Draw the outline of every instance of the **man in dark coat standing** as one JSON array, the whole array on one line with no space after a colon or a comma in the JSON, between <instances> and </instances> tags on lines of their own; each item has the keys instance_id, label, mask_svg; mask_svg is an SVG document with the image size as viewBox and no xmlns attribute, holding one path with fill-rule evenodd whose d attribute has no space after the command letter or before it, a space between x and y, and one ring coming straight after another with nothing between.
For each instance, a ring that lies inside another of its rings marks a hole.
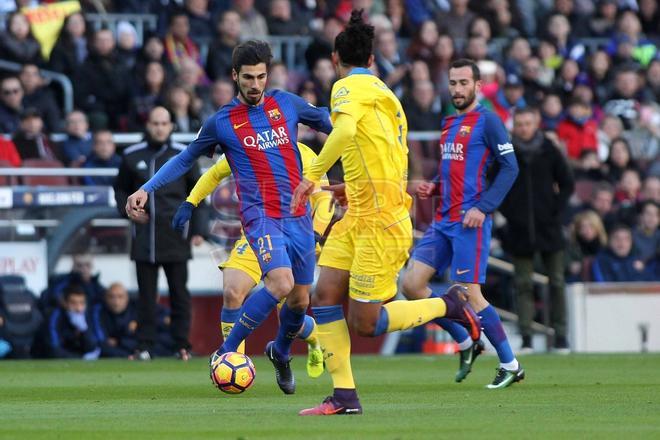
<instances>
[{"instance_id":1,"label":"man in dark coat standing","mask_svg":"<svg viewBox=\"0 0 660 440\"><path fill-rule=\"evenodd\" d=\"M194 166L185 176L161 189L151 198L143 217L134 220L132 231L131 259L135 261L139 291L138 304L138 327L137 332L138 344L137 359L149 360L157 340L157 285L159 266L163 267L168 282L171 308L171 332L175 345L177 357L187 361L190 348L189 335L191 316L190 294L186 287L188 274L187 262L191 257L190 236L194 245L201 244L204 233L203 218L194 216L189 227L182 234L171 228L171 221L181 201L185 199L200 175L198 166ZM126 148L123 153L123 158L115 184L115 197L120 214L126 217L124 209L128 197L155 174L169 159L187 147L170 140L173 127L171 116L164 107L155 107L149 114L145 141Z\"/></svg>"},{"instance_id":2,"label":"man in dark coat standing","mask_svg":"<svg viewBox=\"0 0 660 440\"><path fill-rule=\"evenodd\" d=\"M514 116L513 143L520 170L517 180L509 192L500 209L507 220L507 227L503 242L504 248L513 257L514 271L514 283L516 287L520 330L523 340L521 348L531 350L532 335L531 326L534 314L534 295L532 278L535 256L539 253L549 279L551 325L555 331L555 349L567 351L564 266L564 253L565 242L561 225L561 213L566 207L574 188L574 181L569 165L557 147L539 130L540 116L537 110L530 108L516 109Z\"/></svg>"}]
</instances>

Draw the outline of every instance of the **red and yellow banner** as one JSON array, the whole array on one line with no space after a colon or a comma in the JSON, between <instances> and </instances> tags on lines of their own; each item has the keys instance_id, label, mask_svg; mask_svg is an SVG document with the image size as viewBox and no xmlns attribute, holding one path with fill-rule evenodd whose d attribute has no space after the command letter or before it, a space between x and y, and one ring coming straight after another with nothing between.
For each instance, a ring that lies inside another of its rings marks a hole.
<instances>
[{"instance_id":1,"label":"red and yellow banner","mask_svg":"<svg viewBox=\"0 0 660 440\"><path fill-rule=\"evenodd\" d=\"M66 1L29 8L23 8L21 11L27 18L31 26L32 33L41 46L42 55L47 61L56 42L63 25L65 18L69 15L81 9L79 1Z\"/></svg>"}]
</instances>

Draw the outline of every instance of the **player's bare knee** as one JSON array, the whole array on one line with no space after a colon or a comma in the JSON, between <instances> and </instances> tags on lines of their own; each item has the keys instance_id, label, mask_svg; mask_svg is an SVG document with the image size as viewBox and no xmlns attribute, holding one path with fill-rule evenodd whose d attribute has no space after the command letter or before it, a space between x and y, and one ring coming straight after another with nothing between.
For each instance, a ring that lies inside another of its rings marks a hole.
<instances>
[{"instance_id":1,"label":"player's bare knee","mask_svg":"<svg viewBox=\"0 0 660 440\"><path fill-rule=\"evenodd\" d=\"M232 284L226 284L223 288L223 306L230 308L239 308L242 304L247 294L248 293L243 291L239 287Z\"/></svg>"},{"instance_id":2,"label":"player's bare knee","mask_svg":"<svg viewBox=\"0 0 660 440\"><path fill-rule=\"evenodd\" d=\"M425 297L424 294L427 287L421 283L412 276L411 272L407 272L403 280L401 288L402 288L402 292L407 299L420 299Z\"/></svg>"},{"instance_id":3,"label":"player's bare knee","mask_svg":"<svg viewBox=\"0 0 660 440\"><path fill-rule=\"evenodd\" d=\"M287 306L291 309L300 312L304 313L307 309L309 305L309 295L297 295L293 296L289 296L287 299Z\"/></svg>"},{"instance_id":4,"label":"player's bare knee","mask_svg":"<svg viewBox=\"0 0 660 440\"><path fill-rule=\"evenodd\" d=\"M264 283L266 287L275 297L280 298L287 296L290 293L294 286L293 274L289 271L276 271L271 272L265 277Z\"/></svg>"},{"instance_id":5,"label":"player's bare knee","mask_svg":"<svg viewBox=\"0 0 660 440\"><path fill-rule=\"evenodd\" d=\"M317 284L315 289L312 295L311 303L312 307L316 307L331 306L339 304L336 298L343 298L343 297L336 287L331 285L325 285Z\"/></svg>"},{"instance_id":6,"label":"player's bare knee","mask_svg":"<svg viewBox=\"0 0 660 440\"><path fill-rule=\"evenodd\" d=\"M353 323L353 328L359 336L366 337L371 337L375 335L376 326L376 322L362 320Z\"/></svg>"}]
</instances>

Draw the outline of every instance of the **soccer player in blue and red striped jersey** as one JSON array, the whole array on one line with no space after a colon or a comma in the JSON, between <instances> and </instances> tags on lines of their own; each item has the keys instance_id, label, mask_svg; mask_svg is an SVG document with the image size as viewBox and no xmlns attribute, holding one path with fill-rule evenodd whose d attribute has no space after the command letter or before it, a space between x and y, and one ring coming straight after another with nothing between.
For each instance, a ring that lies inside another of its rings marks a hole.
<instances>
[{"instance_id":1,"label":"soccer player in blue and red striped jersey","mask_svg":"<svg viewBox=\"0 0 660 440\"><path fill-rule=\"evenodd\" d=\"M492 225L492 213L501 203L517 177L518 167L509 135L497 115L481 106L475 98L481 84L479 69L473 61L464 59L453 62L449 71L449 89L457 114L445 118L442 125L440 145L442 156L437 175L432 181L419 184L417 195L421 198L439 195L439 204L434 222L414 248L409 266L404 278L403 291L410 300L438 295L427 286L435 272L442 273L450 266L450 280L468 286L469 302L480 318L484 334L496 349L500 360L499 372L488 388L503 388L524 378L524 371L513 354L497 312L484 298L480 286L485 280ZM456 382L462 381L471 370L472 364L484 347L481 341L473 342L464 327L447 319L437 319L437 323L447 330L460 345L460 366L456 376ZM488 170L495 160L499 165L499 170L493 181L488 185L486 175Z\"/></svg>"},{"instance_id":2,"label":"soccer player in blue and red striped jersey","mask_svg":"<svg viewBox=\"0 0 660 440\"><path fill-rule=\"evenodd\" d=\"M239 344L257 327L262 323L283 297L288 298L280 313L280 327L276 339L267 345L266 353L275 366L278 385L287 394L295 393L295 381L289 365L291 344L302 325L309 300L309 292L313 279L315 263L315 242L309 206L305 204L290 212L292 193L302 179L302 167L301 156L297 146L297 126L299 122L326 133L331 131L332 127L327 109L314 107L296 95L282 91L265 91L269 66L272 56L268 43L251 40L237 46L232 54L233 78L239 89L238 96L212 116L205 122L196 138L186 149L166 163L146 184L129 198L126 208L130 218L144 218L148 195L184 174L201 155L213 155L218 145L224 153L236 182L243 230L260 264L265 287L251 295L240 309L239 318L217 354L237 350Z\"/></svg>"}]
</instances>

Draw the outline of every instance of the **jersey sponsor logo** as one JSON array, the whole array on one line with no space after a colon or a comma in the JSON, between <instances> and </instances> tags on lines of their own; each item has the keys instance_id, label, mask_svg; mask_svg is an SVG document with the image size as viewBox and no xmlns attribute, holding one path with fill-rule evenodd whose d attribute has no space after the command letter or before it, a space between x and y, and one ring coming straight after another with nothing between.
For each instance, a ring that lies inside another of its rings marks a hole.
<instances>
[{"instance_id":1,"label":"jersey sponsor logo","mask_svg":"<svg viewBox=\"0 0 660 440\"><path fill-rule=\"evenodd\" d=\"M442 154L442 160L447 160L464 161L464 145L461 143L448 142L448 143L441 144Z\"/></svg>"},{"instance_id":2,"label":"jersey sponsor logo","mask_svg":"<svg viewBox=\"0 0 660 440\"><path fill-rule=\"evenodd\" d=\"M508 154L514 152L514 148L512 144L513 143L508 142L504 144L498 144L497 146L501 156L502 155Z\"/></svg>"},{"instance_id":3,"label":"jersey sponsor logo","mask_svg":"<svg viewBox=\"0 0 660 440\"><path fill-rule=\"evenodd\" d=\"M341 87L333 96L334 100L335 99L346 96L349 94L349 90L344 87Z\"/></svg>"},{"instance_id":4,"label":"jersey sponsor logo","mask_svg":"<svg viewBox=\"0 0 660 440\"><path fill-rule=\"evenodd\" d=\"M259 150L264 150L290 144L290 140L287 132L284 126L270 129L259 132L254 136L250 135L243 137L242 141L244 146L247 148L255 148Z\"/></svg>"},{"instance_id":5,"label":"jersey sponsor logo","mask_svg":"<svg viewBox=\"0 0 660 440\"><path fill-rule=\"evenodd\" d=\"M469 135L472 127L463 125L465 126L461 126L459 130L459 135L464 137Z\"/></svg>"},{"instance_id":6,"label":"jersey sponsor logo","mask_svg":"<svg viewBox=\"0 0 660 440\"><path fill-rule=\"evenodd\" d=\"M247 121L239 124L233 124L233 126L234 130L236 130L242 127L248 123Z\"/></svg>"},{"instance_id":7,"label":"jersey sponsor logo","mask_svg":"<svg viewBox=\"0 0 660 440\"><path fill-rule=\"evenodd\" d=\"M278 121L280 120L282 116L279 110L277 109L272 109L268 111L268 117L273 121Z\"/></svg>"}]
</instances>

